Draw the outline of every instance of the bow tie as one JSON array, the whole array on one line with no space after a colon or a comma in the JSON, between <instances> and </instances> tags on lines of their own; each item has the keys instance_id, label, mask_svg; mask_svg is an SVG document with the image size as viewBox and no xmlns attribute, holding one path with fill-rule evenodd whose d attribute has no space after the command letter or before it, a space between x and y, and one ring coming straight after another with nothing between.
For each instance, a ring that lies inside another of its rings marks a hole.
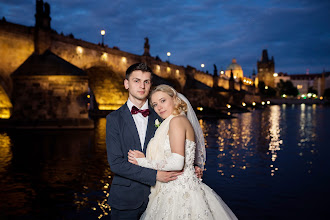
<instances>
[{"instance_id":1,"label":"bow tie","mask_svg":"<svg viewBox=\"0 0 330 220\"><path fill-rule=\"evenodd\" d=\"M149 109L140 110L135 106L133 106L131 110L131 114L135 114L140 113L145 117L147 117L150 113Z\"/></svg>"}]
</instances>

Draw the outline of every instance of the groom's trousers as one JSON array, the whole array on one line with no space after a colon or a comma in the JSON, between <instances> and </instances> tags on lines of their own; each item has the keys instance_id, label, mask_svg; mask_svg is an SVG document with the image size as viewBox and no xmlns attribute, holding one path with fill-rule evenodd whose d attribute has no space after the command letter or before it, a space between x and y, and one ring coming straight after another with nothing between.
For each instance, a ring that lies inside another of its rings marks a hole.
<instances>
[{"instance_id":1,"label":"groom's trousers","mask_svg":"<svg viewBox=\"0 0 330 220\"><path fill-rule=\"evenodd\" d=\"M120 210L113 208L111 208L111 220L136 220L140 219L141 216L146 209L147 207L147 205L144 201L143 203L139 208L130 210Z\"/></svg>"}]
</instances>

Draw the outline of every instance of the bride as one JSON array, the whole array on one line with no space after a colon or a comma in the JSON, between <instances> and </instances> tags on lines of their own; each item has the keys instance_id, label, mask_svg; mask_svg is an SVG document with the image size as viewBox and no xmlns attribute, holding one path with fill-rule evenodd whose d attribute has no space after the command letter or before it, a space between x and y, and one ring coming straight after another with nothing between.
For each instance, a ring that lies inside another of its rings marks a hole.
<instances>
[{"instance_id":1,"label":"bride","mask_svg":"<svg viewBox=\"0 0 330 220\"><path fill-rule=\"evenodd\" d=\"M158 85L151 93L151 105L159 116L164 120L156 131L155 135L150 141L147 148L146 157L139 151L129 151L128 156L129 162L143 167L166 171L178 171L183 170L183 173L175 180L167 183L157 182L155 186L151 187L148 206L141 219L213 219L217 220L228 219L237 219L231 210L215 192L205 184L195 175L194 162L203 167L205 160L205 150L203 133L199 124L196 116L188 100L181 94L168 85ZM196 152L196 161L195 158L195 150Z\"/></svg>"}]
</instances>

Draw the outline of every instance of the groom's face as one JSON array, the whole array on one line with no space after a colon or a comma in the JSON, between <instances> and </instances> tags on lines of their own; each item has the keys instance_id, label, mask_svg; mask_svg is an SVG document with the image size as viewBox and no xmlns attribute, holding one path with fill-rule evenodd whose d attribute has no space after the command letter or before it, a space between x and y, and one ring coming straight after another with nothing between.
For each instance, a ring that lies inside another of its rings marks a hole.
<instances>
[{"instance_id":1,"label":"groom's face","mask_svg":"<svg viewBox=\"0 0 330 220\"><path fill-rule=\"evenodd\" d=\"M125 88L129 91L129 96L131 101L135 101L131 99L144 100L146 100L150 91L151 85L151 73L149 72L143 72L140 70L136 70L131 73L131 74L128 79L125 79L124 84Z\"/></svg>"}]
</instances>

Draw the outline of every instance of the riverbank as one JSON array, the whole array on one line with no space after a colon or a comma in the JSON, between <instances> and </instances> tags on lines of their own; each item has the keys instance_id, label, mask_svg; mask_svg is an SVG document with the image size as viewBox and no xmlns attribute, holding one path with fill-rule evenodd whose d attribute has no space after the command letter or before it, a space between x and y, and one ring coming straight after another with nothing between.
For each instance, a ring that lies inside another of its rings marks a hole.
<instances>
[{"instance_id":1,"label":"riverbank","mask_svg":"<svg viewBox=\"0 0 330 220\"><path fill-rule=\"evenodd\" d=\"M40 130L47 129L94 129L95 125L94 124L94 120L88 119L71 119L45 120L23 121L14 120L10 119L1 119L0 122L0 128L3 129L42 129Z\"/></svg>"},{"instance_id":2,"label":"riverbank","mask_svg":"<svg viewBox=\"0 0 330 220\"><path fill-rule=\"evenodd\" d=\"M322 104L322 105L326 104L330 104L329 100L322 99L324 100L316 99L305 99L287 98L270 98L269 101L274 105L279 104L306 104L310 105L315 104Z\"/></svg>"}]
</instances>

